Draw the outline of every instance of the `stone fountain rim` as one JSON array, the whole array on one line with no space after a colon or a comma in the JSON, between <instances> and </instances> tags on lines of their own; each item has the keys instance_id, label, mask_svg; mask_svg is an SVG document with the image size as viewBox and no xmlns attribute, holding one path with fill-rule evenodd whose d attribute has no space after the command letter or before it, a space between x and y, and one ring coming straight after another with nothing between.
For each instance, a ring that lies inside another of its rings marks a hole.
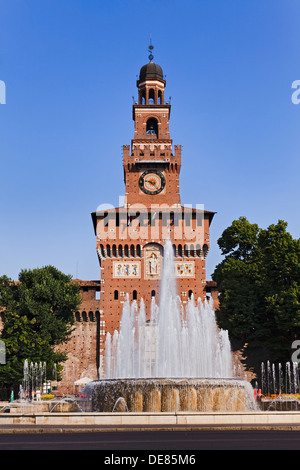
<instances>
[{"instance_id":1,"label":"stone fountain rim","mask_svg":"<svg viewBox=\"0 0 300 470\"><path fill-rule=\"evenodd\" d=\"M138 385L147 383L148 384L167 384L179 384L207 384L214 385L235 384L241 384L250 383L246 380L241 378L225 378L227 377L221 378L197 377L161 377L149 378L145 377L143 378L119 378L101 379L90 382L87 386L101 384L109 384L113 385L118 383L119 384L134 384Z\"/></svg>"}]
</instances>

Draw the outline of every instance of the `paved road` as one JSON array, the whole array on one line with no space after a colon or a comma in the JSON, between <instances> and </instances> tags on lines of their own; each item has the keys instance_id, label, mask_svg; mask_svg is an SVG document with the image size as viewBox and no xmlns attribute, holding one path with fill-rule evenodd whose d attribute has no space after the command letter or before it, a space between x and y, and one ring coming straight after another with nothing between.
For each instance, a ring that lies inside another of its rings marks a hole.
<instances>
[{"instance_id":1,"label":"paved road","mask_svg":"<svg viewBox=\"0 0 300 470\"><path fill-rule=\"evenodd\" d=\"M274 431L270 430L260 431L206 431L164 431L98 432L76 433L8 434L0 434L0 450L102 450L101 456L110 455L114 451L127 451L125 455L130 455L130 450L146 450L150 451L165 450L173 451L172 453L182 454L184 450L194 451L203 450L300 450L300 431ZM147 460L149 452L142 452L143 457Z\"/></svg>"}]
</instances>

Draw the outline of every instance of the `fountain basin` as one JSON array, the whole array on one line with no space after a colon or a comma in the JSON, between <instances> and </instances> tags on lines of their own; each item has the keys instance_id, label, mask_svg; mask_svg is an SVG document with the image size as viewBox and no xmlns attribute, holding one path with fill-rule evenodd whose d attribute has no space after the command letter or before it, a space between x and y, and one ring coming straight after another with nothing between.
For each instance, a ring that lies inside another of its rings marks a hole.
<instances>
[{"instance_id":1,"label":"fountain basin","mask_svg":"<svg viewBox=\"0 0 300 470\"><path fill-rule=\"evenodd\" d=\"M165 412L188 411L247 411L256 409L252 386L249 382L240 379L190 378L152 378L148 379L139 378L135 379L109 379L94 381L88 384L83 391L83 406L86 411L105 412Z\"/></svg>"}]
</instances>

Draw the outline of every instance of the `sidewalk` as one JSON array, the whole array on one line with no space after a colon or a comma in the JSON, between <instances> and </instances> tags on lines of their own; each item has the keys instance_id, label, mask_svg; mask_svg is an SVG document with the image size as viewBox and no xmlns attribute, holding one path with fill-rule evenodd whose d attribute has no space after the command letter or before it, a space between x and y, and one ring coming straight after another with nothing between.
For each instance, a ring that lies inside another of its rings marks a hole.
<instances>
[{"instance_id":1,"label":"sidewalk","mask_svg":"<svg viewBox=\"0 0 300 470\"><path fill-rule=\"evenodd\" d=\"M225 413L200 413L194 412L186 413L182 412L172 413L50 413L30 413L26 414L14 413L0 413L0 433L23 432L92 432L109 431L114 432L118 431L155 430L173 431L180 430L230 430L270 429L277 430L300 430L300 412L247 412Z\"/></svg>"}]
</instances>

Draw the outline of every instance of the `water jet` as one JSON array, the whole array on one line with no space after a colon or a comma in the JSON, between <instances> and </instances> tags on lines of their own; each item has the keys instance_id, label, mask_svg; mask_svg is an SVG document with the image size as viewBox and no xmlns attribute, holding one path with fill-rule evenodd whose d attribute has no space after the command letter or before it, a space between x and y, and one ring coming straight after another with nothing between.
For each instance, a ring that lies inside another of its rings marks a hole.
<instances>
[{"instance_id":1,"label":"water jet","mask_svg":"<svg viewBox=\"0 0 300 470\"><path fill-rule=\"evenodd\" d=\"M233 371L231 347L227 331L218 328L212 301L197 301L191 296L185 309L177 293L174 258L171 240L167 240L164 249L164 258L159 305L152 299L150 320L146 321L146 310L142 299L139 307L135 300L131 304L127 295L124 303L120 329L113 334L107 333L105 347L105 375L103 379L89 383L83 393L88 399L92 411L102 411L111 412L119 401L131 412L147 411L152 412L179 411L236 411L254 409L253 390L249 382L234 377Z\"/></svg>"}]
</instances>

